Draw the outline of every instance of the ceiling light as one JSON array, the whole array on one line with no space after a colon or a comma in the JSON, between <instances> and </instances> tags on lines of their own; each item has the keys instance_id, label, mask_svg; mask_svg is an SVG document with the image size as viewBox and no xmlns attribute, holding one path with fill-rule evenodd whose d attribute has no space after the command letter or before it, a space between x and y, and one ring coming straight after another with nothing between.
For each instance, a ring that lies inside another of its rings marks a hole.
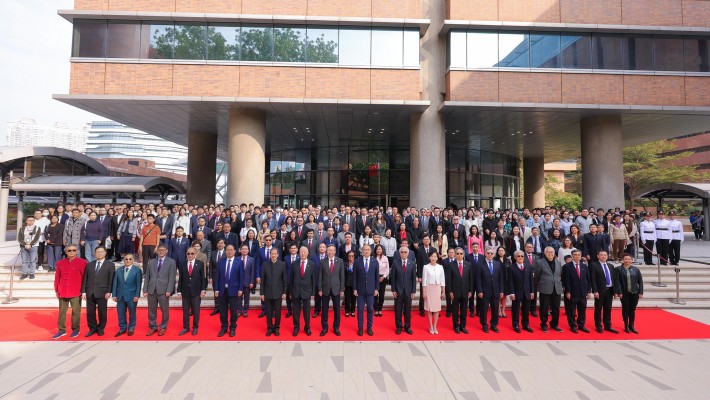
<instances>
[{"instance_id":1,"label":"ceiling light","mask_svg":"<svg viewBox=\"0 0 710 400\"><path fill-rule=\"evenodd\" d=\"M379 115L379 112L373 112L373 115Z\"/></svg>"}]
</instances>

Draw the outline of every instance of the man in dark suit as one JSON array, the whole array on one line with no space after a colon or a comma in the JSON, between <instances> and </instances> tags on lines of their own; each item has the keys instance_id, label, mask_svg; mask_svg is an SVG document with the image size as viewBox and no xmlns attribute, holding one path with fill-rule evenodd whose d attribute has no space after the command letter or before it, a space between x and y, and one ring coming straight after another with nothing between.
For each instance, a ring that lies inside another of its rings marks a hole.
<instances>
[{"instance_id":1,"label":"man in dark suit","mask_svg":"<svg viewBox=\"0 0 710 400\"><path fill-rule=\"evenodd\" d=\"M317 282L316 269L314 264L308 257L308 249L303 245L299 251L299 259L296 264L292 266L289 290L288 293L292 300L294 329L293 336L297 336L300 329L300 318L302 309L304 322L304 332L309 336L311 335L310 324L310 301L314 299Z\"/></svg>"},{"instance_id":2,"label":"man in dark suit","mask_svg":"<svg viewBox=\"0 0 710 400\"><path fill-rule=\"evenodd\" d=\"M531 231L532 233L530 237L525 242L533 245L532 253L540 257L543 253L544 250L547 246L547 242L541 234L540 236L540 231L538 227L533 227Z\"/></svg>"},{"instance_id":3,"label":"man in dark suit","mask_svg":"<svg viewBox=\"0 0 710 400\"><path fill-rule=\"evenodd\" d=\"M534 298L534 291L533 269L532 265L527 265L525 261L525 253L519 250L514 252L513 257L513 265L509 268L508 287L507 293L511 296L512 306L512 324L513 328L516 333L521 333L519 324L521 317L521 307L522 309L522 328L532 334L533 331L529 324L529 310L531 302Z\"/></svg>"},{"instance_id":4,"label":"man in dark suit","mask_svg":"<svg viewBox=\"0 0 710 400\"><path fill-rule=\"evenodd\" d=\"M109 238L113 241L115 237L113 233L115 229L113 226L112 219L110 216L106 215L106 208L101 207L103 208L99 208L99 214L97 219L101 225L102 229L102 234L100 238L100 244L106 246L106 239ZM115 246L119 245L115 242ZM109 254L107 249L107 255Z\"/></svg>"},{"instance_id":5,"label":"man in dark suit","mask_svg":"<svg viewBox=\"0 0 710 400\"><path fill-rule=\"evenodd\" d=\"M367 335L373 336L373 331L374 297L378 295L379 281L379 264L375 258L371 256L372 249L369 244L362 247L363 256L355 260L353 276L353 283L354 295L357 299L357 308L358 336L363 336L364 314L364 309L367 305Z\"/></svg>"},{"instance_id":6,"label":"man in dark suit","mask_svg":"<svg viewBox=\"0 0 710 400\"><path fill-rule=\"evenodd\" d=\"M104 336L104 331L107 321L107 301L111 296L111 292L113 285L115 266L113 262L106 259L107 252L104 247L99 246L95 249L94 254L96 259L87 264L82 285L82 296L86 301L87 323L90 331L84 336L89 337L96 333L100 336ZM98 312L98 324L97 321L97 310Z\"/></svg>"},{"instance_id":7,"label":"man in dark suit","mask_svg":"<svg viewBox=\"0 0 710 400\"><path fill-rule=\"evenodd\" d=\"M216 244L215 249L211 252L209 272L213 291L217 290L216 287L216 276L218 272L219 268L219 264L221 260L225 257L225 244L223 240L219 240ZM220 308L219 304L220 298L216 297L214 299L214 306L213 310L210 314L210 317L219 313Z\"/></svg>"},{"instance_id":8,"label":"man in dark suit","mask_svg":"<svg viewBox=\"0 0 710 400\"><path fill-rule=\"evenodd\" d=\"M112 255L115 261L120 261L121 254L119 253L118 248L119 241L117 240L118 234L118 230L120 223L128 217L123 212L123 207L118 204L115 208L115 215L111 219L111 239L114 244L112 245L112 249L107 257L111 258Z\"/></svg>"},{"instance_id":9,"label":"man in dark suit","mask_svg":"<svg viewBox=\"0 0 710 400\"><path fill-rule=\"evenodd\" d=\"M445 258L442 258L441 261L444 271L445 278L449 273L449 268L458 268L456 263L455 252L455 248L449 247L446 254ZM446 318L451 317L452 313L452 309L451 298L447 290L445 297L446 307Z\"/></svg>"},{"instance_id":10,"label":"man in dark suit","mask_svg":"<svg viewBox=\"0 0 710 400\"><path fill-rule=\"evenodd\" d=\"M151 336L157 332L159 336L165 335L169 320L169 298L175 290L176 280L176 262L167 256L168 250L166 245L161 244L157 248L157 258L154 258L149 261L144 271L145 276L143 289L144 295L148 297L148 309L149 331L145 336ZM156 323L158 306L160 306L162 316L162 320L159 327L160 331Z\"/></svg>"},{"instance_id":11,"label":"man in dark suit","mask_svg":"<svg viewBox=\"0 0 710 400\"><path fill-rule=\"evenodd\" d=\"M422 243L418 245L418 249L416 250L417 270L417 277L419 284L420 297L419 298L419 310L420 316L424 316L424 304L422 286L421 282L422 282L423 267L429 263L429 257L437 250L431 245L431 241L430 237L425 235L422 240ZM415 221L419 221L416 218Z\"/></svg>"},{"instance_id":12,"label":"man in dark suit","mask_svg":"<svg viewBox=\"0 0 710 400\"><path fill-rule=\"evenodd\" d=\"M160 240L160 244L166 244L171 237L171 232L172 234L175 219L170 215L167 207L164 207L161 212L161 216L155 221L156 225L160 228L161 235L159 236Z\"/></svg>"},{"instance_id":13,"label":"man in dark suit","mask_svg":"<svg viewBox=\"0 0 710 400\"><path fill-rule=\"evenodd\" d=\"M206 222L206 218L204 217L199 217L197 220L197 224L195 225L191 225L191 229L190 236L191 238L195 239L198 231L200 231L204 233L205 237L209 237L212 231L207 225Z\"/></svg>"},{"instance_id":14,"label":"man in dark suit","mask_svg":"<svg viewBox=\"0 0 710 400\"><path fill-rule=\"evenodd\" d=\"M562 280L562 265L555 255L554 247L546 247L544 251L544 257L536 261L534 272L534 282L540 293L540 314L541 328L543 332L548 332L548 311L551 315L550 327L557 332L563 332L559 325L559 311L560 297L563 291Z\"/></svg>"},{"instance_id":15,"label":"man in dark suit","mask_svg":"<svg viewBox=\"0 0 710 400\"><path fill-rule=\"evenodd\" d=\"M288 254L285 255L283 259L286 265L287 275L290 279L292 272L293 268L298 266L299 255L298 252L298 247L296 244L292 244L288 250ZM288 318L292 316L292 301L290 296L286 296L287 313L285 317ZM289 285L291 281L287 281L287 285Z\"/></svg>"},{"instance_id":16,"label":"man in dark suit","mask_svg":"<svg viewBox=\"0 0 710 400\"><path fill-rule=\"evenodd\" d=\"M261 301L265 303L267 322L267 337L274 333L275 337L280 335L280 328L282 300L286 298L287 286L289 277L285 262L279 259L280 251L276 248L272 247L270 251L270 259L262 264L260 291Z\"/></svg>"},{"instance_id":17,"label":"man in dark suit","mask_svg":"<svg viewBox=\"0 0 710 400\"><path fill-rule=\"evenodd\" d=\"M595 224L590 224L589 228L590 232L584 235L584 243L582 257L589 262L593 262L597 261L597 256L599 251L609 249L604 247L604 239L602 235L598 233L598 228Z\"/></svg>"},{"instance_id":18,"label":"man in dark suit","mask_svg":"<svg viewBox=\"0 0 710 400\"><path fill-rule=\"evenodd\" d=\"M219 240L220 239L224 240L226 246L232 245L236 250L239 246L239 236L233 232L230 224L225 223L222 228L222 232L217 236Z\"/></svg>"},{"instance_id":19,"label":"man in dark suit","mask_svg":"<svg viewBox=\"0 0 710 400\"><path fill-rule=\"evenodd\" d=\"M414 334L411 328L411 308L412 302L416 293L417 281L417 268L416 261L410 257L408 246L402 246L399 251L398 257L394 257L393 266L391 270L390 281L391 288L395 302L395 316L396 334L400 335L403 330L410 335ZM401 322L404 318L404 324Z\"/></svg>"},{"instance_id":20,"label":"man in dark suit","mask_svg":"<svg viewBox=\"0 0 710 400\"><path fill-rule=\"evenodd\" d=\"M479 315L482 327L484 332L488 334L489 328L487 321L487 316L489 307L491 311L490 326L490 330L498 333L499 331L497 327L499 318L499 310L500 300L505 296L505 279L504 272L499 261L493 259L496 251L495 247L490 247L485 250L485 256L484 265L479 269L476 281L476 288L478 298L482 300L479 311Z\"/></svg>"},{"instance_id":21,"label":"man in dark suit","mask_svg":"<svg viewBox=\"0 0 710 400\"><path fill-rule=\"evenodd\" d=\"M273 239L271 233L264 237L264 246L257 251L259 255L256 260L256 272L255 276L256 280L256 284L261 284L262 268L263 264L270 260L270 254L272 249L276 248L273 243ZM262 318L267 315L266 305L264 301L261 301L261 312L257 317ZM280 257L283 249L277 248Z\"/></svg>"},{"instance_id":22,"label":"man in dark suit","mask_svg":"<svg viewBox=\"0 0 710 400\"><path fill-rule=\"evenodd\" d=\"M249 306L250 302L250 291L255 288L256 282L256 263L255 259L249 256L249 246L243 243L240 247L240 254L237 260L237 266L243 271L243 286L242 290L244 294L238 301L238 305L237 312L238 316L248 317Z\"/></svg>"},{"instance_id":23,"label":"man in dark suit","mask_svg":"<svg viewBox=\"0 0 710 400\"><path fill-rule=\"evenodd\" d=\"M333 326L333 330L336 336L340 336L340 312L341 298L345 289L345 268L343 260L336 256L336 246L332 245L327 248L327 257L320 262L320 270L318 288L322 301L321 312L322 310L321 319L322 330L319 336L326 336L328 329L328 320L329 304L332 299L334 313Z\"/></svg>"},{"instance_id":24,"label":"man in dark suit","mask_svg":"<svg viewBox=\"0 0 710 400\"><path fill-rule=\"evenodd\" d=\"M314 238L315 232L310 230L306 234L306 238L300 242L300 246L305 246L308 250L311 257L317 253L318 251L319 244L318 240Z\"/></svg>"},{"instance_id":25,"label":"man in dark suit","mask_svg":"<svg viewBox=\"0 0 710 400\"><path fill-rule=\"evenodd\" d=\"M301 242L306 239L307 235L307 233L311 230L305 226L304 223L303 217L298 217L296 221L296 227L292 228L295 229L297 234L297 239Z\"/></svg>"},{"instance_id":26,"label":"man in dark suit","mask_svg":"<svg viewBox=\"0 0 710 400\"><path fill-rule=\"evenodd\" d=\"M473 295L476 285L476 278L471 263L464 259L465 253L461 247L454 250L455 257L455 261L449 265L445 279L447 297L450 299L452 308L451 312L454 331L457 335L461 332L468 334L466 327L467 314L468 310L468 303Z\"/></svg>"},{"instance_id":27,"label":"man in dark suit","mask_svg":"<svg viewBox=\"0 0 710 400\"><path fill-rule=\"evenodd\" d=\"M478 272L482 265L484 260L484 256L478 252L480 252L479 243L472 243L472 252L464 257L471 265L471 267L474 278L478 276ZM468 303L469 317L473 319L478 312L481 301L477 296L473 296ZM472 289L475 291L475 285Z\"/></svg>"},{"instance_id":28,"label":"man in dark suit","mask_svg":"<svg viewBox=\"0 0 710 400\"><path fill-rule=\"evenodd\" d=\"M533 243L526 243L524 247L525 249L523 260L525 268L529 268L532 272L533 276L533 282L536 282L535 270L535 266L540 257L533 253ZM536 283L533 288L533 298L530 304L530 315L534 317L538 316L536 309L537 309L537 296L538 288Z\"/></svg>"},{"instance_id":29,"label":"man in dark suit","mask_svg":"<svg viewBox=\"0 0 710 400\"><path fill-rule=\"evenodd\" d=\"M175 237L168 240L168 257L174 260L178 268L186 265L187 260L186 253L190 245L190 240L184 236L184 229L181 227L177 227L175 231Z\"/></svg>"},{"instance_id":30,"label":"man in dark suit","mask_svg":"<svg viewBox=\"0 0 710 400\"><path fill-rule=\"evenodd\" d=\"M356 217L355 222L355 229L356 237L359 238L364 232L365 226L371 226L372 222L372 218L369 218L367 208L362 207L360 214Z\"/></svg>"},{"instance_id":31,"label":"man in dark suit","mask_svg":"<svg viewBox=\"0 0 710 400\"><path fill-rule=\"evenodd\" d=\"M614 270L616 268L611 264L607 263L608 257L608 253L603 250L598 252L598 261L590 264L590 271L592 291L594 296L594 317L596 332L601 333L605 330L614 333L619 333L612 326L611 315L614 296L615 281L617 275Z\"/></svg>"},{"instance_id":32,"label":"man in dark suit","mask_svg":"<svg viewBox=\"0 0 710 400\"><path fill-rule=\"evenodd\" d=\"M420 222L419 218L412 219L412 227L408 228L408 232L412 240L415 250L419 247L421 242L427 234L425 230L420 226ZM424 265L428 264L429 260L427 259Z\"/></svg>"},{"instance_id":33,"label":"man in dark suit","mask_svg":"<svg viewBox=\"0 0 710 400\"><path fill-rule=\"evenodd\" d=\"M136 313L137 303L141 295L142 272L138 267L134 265L134 257L131 253L124 255L123 259L124 265L119 267L114 274L113 289L112 288L113 301L117 303L117 310L119 326L119 331L115 335L116 338L127 332L131 337L134 333L136 322ZM127 323L126 316L126 311L128 311L129 319Z\"/></svg>"},{"instance_id":34,"label":"man in dark suit","mask_svg":"<svg viewBox=\"0 0 710 400\"><path fill-rule=\"evenodd\" d=\"M179 332L180 337L190 331L190 315L193 314L192 335L197 335L199 326L201 300L205 295L208 282L206 267L203 262L195 259L198 249L191 247L186 251L187 259L185 265L178 265L179 277L177 290L178 298L182 300L183 316L183 330Z\"/></svg>"},{"instance_id":35,"label":"man in dark suit","mask_svg":"<svg viewBox=\"0 0 710 400\"><path fill-rule=\"evenodd\" d=\"M466 242L466 230L463 224L460 223L458 216L454 216L453 221L447 233L449 242L453 241L453 232L458 230L459 234L459 238L462 242Z\"/></svg>"},{"instance_id":36,"label":"man in dark suit","mask_svg":"<svg viewBox=\"0 0 710 400\"><path fill-rule=\"evenodd\" d=\"M243 294L244 274L244 270L240 266L236 257L236 248L231 244L225 247L224 255L219 262L213 286L215 290L214 294L215 298L219 298L221 330L218 334L218 338L224 336L229 328L229 336L232 337L236 336L238 302Z\"/></svg>"},{"instance_id":37,"label":"man in dark suit","mask_svg":"<svg viewBox=\"0 0 710 400\"><path fill-rule=\"evenodd\" d=\"M572 251L572 261L564 266L562 277L563 286L565 290L565 296L568 301L568 306L566 313L571 332L576 333L580 330L589 334L589 330L585 327L587 299L591 296L591 290L589 269L586 263L582 262L582 256L580 251L576 249Z\"/></svg>"}]
</instances>

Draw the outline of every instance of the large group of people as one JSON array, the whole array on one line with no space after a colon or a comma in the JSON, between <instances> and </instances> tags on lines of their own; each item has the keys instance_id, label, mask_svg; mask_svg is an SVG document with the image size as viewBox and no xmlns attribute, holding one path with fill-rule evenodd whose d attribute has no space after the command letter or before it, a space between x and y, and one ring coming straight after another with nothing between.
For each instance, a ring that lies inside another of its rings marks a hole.
<instances>
[{"instance_id":1,"label":"large group of people","mask_svg":"<svg viewBox=\"0 0 710 400\"><path fill-rule=\"evenodd\" d=\"M78 203L40 209L26 219L18 234L23 263L21 279L34 278L35 269L47 256L47 270L55 273L55 288L60 310L57 338L66 335L66 312L72 307L72 338L79 335L79 309L85 300L89 336L105 334L108 301L115 302L120 326L115 336L135 334L137 300L146 296L148 305L148 335L165 335L169 320L169 299L174 295L182 300L183 329L179 334L198 335L201 301L210 289L216 302L210 316L219 314L221 326L218 336L236 336L238 318L249 316L251 295L258 290L261 302L258 317L266 317L266 336L280 336L282 306L293 320L293 335L312 335L310 320L320 317L322 335L341 335L341 316L356 317L358 335L374 335L374 318L381 317L387 290L393 295L396 333L412 334L412 305L416 299L420 316L427 318L430 334L438 334L439 314L443 311L457 334L469 334L467 319L477 317L483 332L496 332L510 301L511 325L517 333L534 331L531 318L539 318L539 329L560 331L560 307L563 303L570 331L590 332L586 324L587 299L594 298L594 327L597 332L618 332L612 325L611 310L614 298L621 299L624 331L636 333L635 308L644 291L641 272L634 264L637 241L643 246L645 264L652 264L651 255L655 247L660 263L678 264L683 227L671 212L668 220L661 211L653 222L647 212L638 225L636 211L552 208L499 210L441 208L353 207L343 205L331 208L309 206L299 209L265 205L208 206L148 204L94 206Z\"/></svg>"}]
</instances>

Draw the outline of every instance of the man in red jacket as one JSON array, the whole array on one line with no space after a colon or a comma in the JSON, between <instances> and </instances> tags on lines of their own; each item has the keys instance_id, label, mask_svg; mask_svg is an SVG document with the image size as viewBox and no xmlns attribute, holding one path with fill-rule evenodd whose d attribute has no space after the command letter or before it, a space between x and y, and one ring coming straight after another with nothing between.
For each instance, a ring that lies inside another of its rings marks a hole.
<instances>
[{"instance_id":1,"label":"man in red jacket","mask_svg":"<svg viewBox=\"0 0 710 400\"><path fill-rule=\"evenodd\" d=\"M54 284L54 289L59 302L58 332L52 337L53 341L66 335L66 314L69 306L71 305L72 311L72 331L71 338L77 338L80 332L81 301L82 283L87 263L87 261L77 256L78 247L75 245L68 245L65 249L67 258L60 260L56 265L56 272Z\"/></svg>"}]
</instances>

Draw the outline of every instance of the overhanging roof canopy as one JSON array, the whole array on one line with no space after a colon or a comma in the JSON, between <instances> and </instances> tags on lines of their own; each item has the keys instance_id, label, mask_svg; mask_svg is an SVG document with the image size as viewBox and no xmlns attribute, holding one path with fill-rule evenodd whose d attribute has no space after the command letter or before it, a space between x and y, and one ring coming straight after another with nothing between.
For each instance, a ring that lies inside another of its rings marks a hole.
<instances>
[{"instance_id":1,"label":"overhanging roof canopy","mask_svg":"<svg viewBox=\"0 0 710 400\"><path fill-rule=\"evenodd\" d=\"M37 157L42 156L69 159L85 165L99 174L109 175L110 171L96 160L81 153L66 149L56 147L28 146L14 147L8 146L6 147L0 147L0 163L4 169L19 160L33 157Z\"/></svg>"},{"instance_id":2,"label":"overhanging roof canopy","mask_svg":"<svg viewBox=\"0 0 710 400\"><path fill-rule=\"evenodd\" d=\"M185 189L182 183L172 179L163 177L123 177L101 176L42 176L32 178L13 184L11 189L17 192L55 192L59 191L93 193L113 193L118 192L139 193L154 192L162 194L185 194Z\"/></svg>"},{"instance_id":3,"label":"overhanging roof canopy","mask_svg":"<svg viewBox=\"0 0 710 400\"><path fill-rule=\"evenodd\" d=\"M710 199L710 183L667 183L665 184L654 185L642 189L636 197L637 199L642 198L676 199L691 199L695 198L706 199Z\"/></svg>"}]
</instances>

